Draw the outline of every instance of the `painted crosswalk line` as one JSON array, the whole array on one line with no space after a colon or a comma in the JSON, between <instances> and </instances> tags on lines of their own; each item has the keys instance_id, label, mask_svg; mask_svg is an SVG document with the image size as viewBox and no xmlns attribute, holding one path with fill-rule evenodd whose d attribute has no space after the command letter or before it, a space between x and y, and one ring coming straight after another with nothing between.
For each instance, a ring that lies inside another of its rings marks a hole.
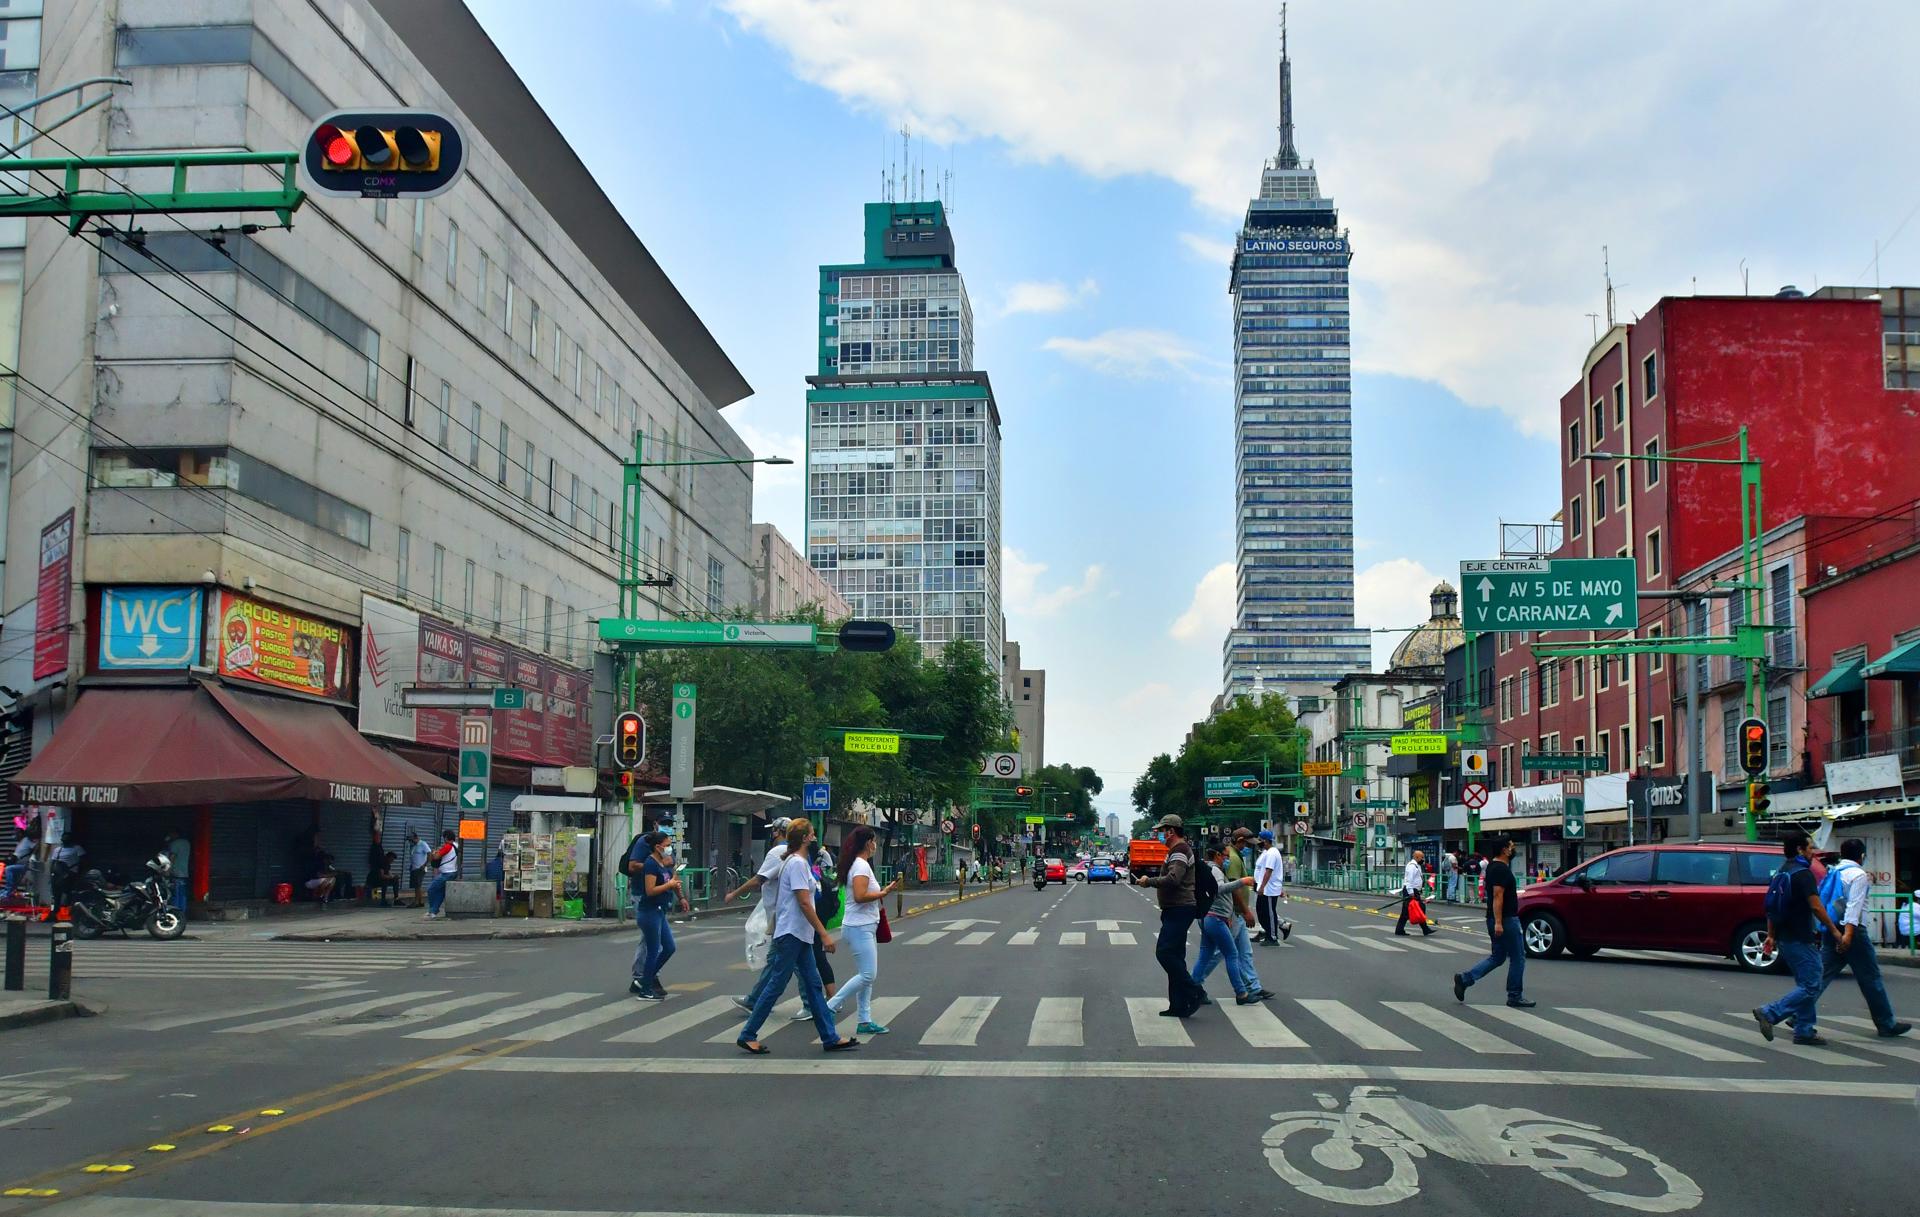
<instances>
[{"instance_id":1,"label":"painted crosswalk line","mask_svg":"<svg viewBox=\"0 0 1920 1217\"><path fill-rule=\"evenodd\" d=\"M1615 1034L1639 1040L1670 1049L1703 1061L1718 1062L1758 1063L1758 1058L1697 1040L1663 1028L1650 1027L1636 1020L1603 1010L1579 1007L1561 1007L1556 1012L1573 1016L1608 1029Z\"/></svg>"},{"instance_id":2,"label":"painted crosswalk line","mask_svg":"<svg viewBox=\"0 0 1920 1217\"><path fill-rule=\"evenodd\" d=\"M1084 1042L1082 1016L1083 1012L1083 999L1078 997L1045 997L1040 999L1030 1028L1027 1042L1029 1047L1082 1047Z\"/></svg>"},{"instance_id":3,"label":"painted crosswalk line","mask_svg":"<svg viewBox=\"0 0 1920 1217\"><path fill-rule=\"evenodd\" d=\"M309 1006L350 996L363 996L373 991L363 989L334 991L233 1009L200 1010L187 1014L167 1016L132 1025L129 1029L140 1031L164 1031L197 1024L252 1016L305 1006Z\"/></svg>"},{"instance_id":4,"label":"painted crosswalk line","mask_svg":"<svg viewBox=\"0 0 1920 1217\"><path fill-rule=\"evenodd\" d=\"M1458 1017L1429 1004L1416 1002L1386 1001L1383 1005L1408 1018L1420 1026L1432 1031L1473 1052L1494 1055L1531 1055L1531 1050L1508 1041Z\"/></svg>"},{"instance_id":5,"label":"painted crosswalk line","mask_svg":"<svg viewBox=\"0 0 1920 1217\"><path fill-rule=\"evenodd\" d=\"M958 940L958 945L967 946L981 945L989 941L995 936L995 931L972 931L965 934Z\"/></svg>"},{"instance_id":6,"label":"painted crosswalk line","mask_svg":"<svg viewBox=\"0 0 1920 1217\"><path fill-rule=\"evenodd\" d=\"M918 1042L923 1045L948 1045L973 1046L982 1027L1000 1000L998 996L967 996L957 998L938 1016Z\"/></svg>"},{"instance_id":7,"label":"painted crosswalk line","mask_svg":"<svg viewBox=\"0 0 1920 1217\"><path fill-rule=\"evenodd\" d=\"M1397 945L1384 942L1358 934L1346 933L1344 937L1360 945L1376 951L1390 953L1402 953L1402 948Z\"/></svg>"},{"instance_id":8,"label":"painted crosswalk line","mask_svg":"<svg viewBox=\"0 0 1920 1217\"><path fill-rule=\"evenodd\" d=\"M654 1043L726 1014L739 1015L743 1023L744 1018L733 1004L730 998L722 996L707 999L693 1006L678 1010L669 1011L637 1027L610 1037L608 1043Z\"/></svg>"},{"instance_id":9,"label":"painted crosswalk line","mask_svg":"<svg viewBox=\"0 0 1920 1217\"><path fill-rule=\"evenodd\" d=\"M1073 946L1084 946L1087 942L1087 934L1083 931L1070 931L1061 933L1059 943L1062 947Z\"/></svg>"},{"instance_id":10,"label":"painted crosswalk line","mask_svg":"<svg viewBox=\"0 0 1920 1217\"><path fill-rule=\"evenodd\" d=\"M434 1028L409 1033L407 1038L434 1040L459 1038L484 1032L493 1028L552 1010L580 1003L598 995L585 992L561 992L514 1005L498 1008L468 1019Z\"/></svg>"},{"instance_id":11,"label":"painted crosswalk line","mask_svg":"<svg viewBox=\"0 0 1920 1217\"><path fill-rule=\"evenodd\" d=\"M1309 1012L1360 1048L1381 1051L1416 1051L1415 1046L1360 1014L1345 1002L1326 999L1299 999L1298 1003Z\"/></svg>"},{"instance_id":12,"label":"painted crosswalk line","mask_svg":"<svg viewBox=\"0 0 1920 1217\"><path fill-rule=\"evenodd\" d=\"M930 945L950 935L952 931L944 929L933 929L910 937L904 940L903 945L919 946L924 945Z\"/></svg>"},{"instance_id":13,"label":"painted crosswalk line","mask_svg":"<svg viewBox=\"0 0 1920 1217\"><path fill-rule=\"evenodd\" d=\"M506 1038L539 1042L552 1042L635 1014L638 1003L629 997L613 1001L573 1015L513 1032Z\"/></svg>"},{"instance_id":14,"label":"painted crosswalk line","mask_svg":"<svg viewBox=\"0 0 1920 1217\"><path fill-rule=\"evenodd\" d=\"M390 1006L445 995L447 990L430 990L383 996L331 1008L323 1012L308 1011L300 1014L219 1029L222 1034L256 1034L296 1027L310 1027L320 1018L336 1019L354 1016Z\"/></svg>"},{"instance_id":15,"label":"painted crosswalk line","mask_svg":"<svg viewBox=\"0 0 1920 1217\"><path fill-rule=\"evenodd\" d=\"M1273 1010L1266 1005L1257 1003L1243 1006L1233 1003L1220 1003L1218 1007L1227 1020L1251 1047L1288 1049L1308 1047L1306 1043L1285 1025Z\"/></svg>"},{"instance_id":16,"label":"painted crosswalk line","mask_svg":"<svg viewBox=\"0 0 1920 1217\"><path fill-rule=\"evenodd\" d=\"M1028 930L1015 933L1010 938L1009 945L1016 946L1029 946L1037 944L1038 930Z\"/></svg>"},{"instance_id":17,"label":"painted crosswalk line","mask_svg":"<svg viewBox=\"0 0 1920 1217\"><path fill-rule=\"evenodd\" d=\"M1711 1034L1748 1043L1756 1049L1790 1053L1803 1060L1839 1066L1869 1066L1876 1063L1827 1049L1791 1044L1786 1033L1770 1043L1761 1037L1750 1016L1741 1016L1740 1021L1720 1021L1682 1011L1656 1011L1643 1011L1648 1017Z\"/></svg>"},{"instance_id":18,"label":"painted crosswalk line","mask_svg":"<svg viewBox=\"0 0 1920 1217\"><path fill-rule=\"evenodd\" d=\"M486 1002L511 998L518 995L511 992L484 992L453 997L404 1009L390 1016L382 1015L377 1019L361 1022L337 1022L312 1028L305 1034L323 1037L342 1037L366 1034L377 1030L385 1031L432 1021L448 1013Z\"/></svg>"},{"instance_id":19,"label":"painted crosswalk line","mask_svg":"<svg viewBox=\"0 0 1920 1217\"><path fill-rule=\"evenodd\" d=\"M1194 1043L1180 1019L1162 1016L1160 1012L1164 1007L1164 999L1148 997L1127 997L1126 1007L1136 1042L1140 1047L1159 1047L1190 1048Z\"/></svg>"},{"instance_id":20,"label":"painted crosswalk line","mask_svg":"<svg viewBox=\"0 0 1920 1217\"><path fill-rule=\"evenodd\" d=\"M1296 931L1288 940L1294 943L1301 943L1322 949L1337 950L1349 950L1346 945L1318 935L1302 933Z\"/></svg>"},{"instance_id":21,"label":"painted crosswalk line","mask_svg":"<svg viewBox=\"0 0 1920 1217\"><path fill-rule=\"evenodd\" d=\"M1566 1026L1555 1019L1542 1016L1531 1011L1503 1006L1479 1007L1481 1012L1537 1036L1560 1044L1588 1056L1602 1059L1645 1060L1645 1056L1637 1051L1614 1044Z\"/></svg>"},{"instance_id":22,"label":"painted crosswalk line","mask_svg":"<svg viewBox=\"0 0 1920 1217\"><path fill-rule=\"evenodd\" d=\"M1880 1037L1872 1020L1850 1016L1837 1016L1821 1012L1817 1020L1820 1031L1843 1047L1905 1060L1920 1062L1920 1045ZM1745 1014L1734 1016L1750 1025L1752 1016ZM1781 1031L1784 1036L1788 1032L1784 1026Z\"/></svg>"},{"instance_id":23,"label":"painted crosswalk line","mask_svg":"<svg viewBox=\"0 0 1920 1217\"><path fill-rule=\"evenodd\" d=\"M1107 936L1109 945L1120 947L1131 947L1137 945L1137 939L1132 931L1108 931Z\"/></svg>"}]
</instances>

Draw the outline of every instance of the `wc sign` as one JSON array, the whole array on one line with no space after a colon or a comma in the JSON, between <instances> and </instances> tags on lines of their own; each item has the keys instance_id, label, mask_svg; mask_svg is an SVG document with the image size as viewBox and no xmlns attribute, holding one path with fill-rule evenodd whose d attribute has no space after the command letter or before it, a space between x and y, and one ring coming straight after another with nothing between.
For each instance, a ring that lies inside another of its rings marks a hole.
<instances>
[{"instance_id":1,"label":"wc sign","mask_svg":"<svg viewBox=\"0 0 1920 1217\"><path fill-rule=\"evenodd\" d=\"M108 587L102 589L98 667L103 671L183 669L199 660L202 631L202 589L195 587Z\"/></svg>"}]
</instances>

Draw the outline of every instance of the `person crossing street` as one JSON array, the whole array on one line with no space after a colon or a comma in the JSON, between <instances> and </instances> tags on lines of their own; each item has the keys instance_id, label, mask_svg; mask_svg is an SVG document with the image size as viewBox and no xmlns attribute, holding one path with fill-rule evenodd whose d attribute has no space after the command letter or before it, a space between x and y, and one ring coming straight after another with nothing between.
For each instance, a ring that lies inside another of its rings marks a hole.
<instances>
[{"instance_id":1,"label":"person crossing street","mask_svg":"<svg viewBox=\"0 0 1920 1217\"><path fill-rule=\"evenodd\" d=\"M1885 1038L1901 1037L1911 1031L1911 1023L1896 1020L1872 941L1864 923L1871 889L1871 877L1861 864L1866 854L1866 842L1852 837L1841 844L1841 861L1830 870L1820 889L1821 899L1840 928L1839 935L1824 938L1822 992L1850 967L1879 1037Z\"/></svg>"},{"instance_id":2,"label":"person crossing street","mask_svg":"<svg viewBox=\"0 0 1920 1217\"><path fill-rule=\"evenodd\" d=\"M1810 839L1802 829L1789 829L1782 835L1781 848L1786 860L1770 882L1764 899L1768 934L1763 949L1771 955L1777 948L1780 961L1794 978L1795 988L1782 997L1751 1012L1763 1038L1770 1042L1775 1038L1775 1024L1790 1020L1795 1045L1822 1046L1828 1042L1816 1032L1817 1004L1825 983L1817 924L1838 942L1842 934L1821 899L1812 869Z\"/></svg>"},{"instance_id":3,"label":"person crossing street","mask_svg":"<svg viewBox=\"0 0 1920 1217\"><path fill-rule=\"evenodd\" d=\"M1207 1003L1204 989L1194 982L1186 964L1186 936L1201 911L1196 904L1196 859L1180 816L1168 813L1155 826L1164 834L1169 851L1159 875L1133 877L1135 885L1155 887L1160 909L1161 924L1155 950L1156 960L1167 974L1169 1006L1160 1015L1185 1019Z\"/></svg>"},{"instance_id":4,"label":"person crossing street","mask_svg":"<svg viewBox=\"0 0 1920 1217\"><path fill-rule=\"evenodd\" d=\"M1252 941L1273 947L1290 936L1293 923L1279 916L1278 906L1285 893L1285 859L1271 830L1263 829L1258 835L1263 848L1254 865L1256 911L1261 934Z\"/></svg>"},{"instance_id":5,"label":"person crossing street","mask_svg":"<svg viewBox=\"0 0 1920 1217\"><path fill-rule=\"evenodd\" d=\"M1487 928L1492 950L1488 957L1468 971L1453 975L1453 992L1457 1001L1464 1002L1468 988L1504 963L1508 966L1506 989L1508 1006L1520 1009L1531 1008L1537 1004L1524 996L1525 947L1518 909L1517 885L1510 867L1514 846L1512 839L1498 833L1488 840L1489 860L1485 872L1488 897L1486 906Z\"/></svg>"},{"instance_id":6,"label":"person crossing street","mask_svg":"<svg viewBox=\"0 0 1920 1217\"><path fill-rule=\"evenodd\" d=\"M1254 967L1248 930L1256 923L1252 909L1254 884L1243 853L1254 838L1251 830L1240 826L1234 830L1222 869L1222 889L1231 897L1232 909L1225 919L1233 951L1231 958L1237 960L1246 989L1258 994L1263 1001L1276 995L1264 988ZM1220 960L1228 957L1206 933L1204 925L1200 953L1192 973L1195 983L1204 985L1206 978Z\"/></svg>"},{"instance_id":7,"label":"person crossing street","mask_svg":"<svg viewBox=\"0 0 1920 1217\"><path fill-rule=\"evenodd\" d=\"M1401 909L1395 930L1396 936L1408 936L1406 928L1412 911L1424 891L1424 852L1416 849L1406 865L1403 877ZM1434 931L1431 924L1423 915L1420 925L1424 936L1431 936Z\"/></svg>"}]
</instances>

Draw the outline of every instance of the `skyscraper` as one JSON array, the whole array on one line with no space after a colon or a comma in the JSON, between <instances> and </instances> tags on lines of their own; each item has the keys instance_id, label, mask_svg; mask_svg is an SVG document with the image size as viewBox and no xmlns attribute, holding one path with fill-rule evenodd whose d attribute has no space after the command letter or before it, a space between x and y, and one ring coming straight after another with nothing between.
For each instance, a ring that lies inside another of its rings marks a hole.
<instances>
[{"instance_id":1,"label":"skyscraper","mask_svg":"<svg viewBox=\"0 0 1920 1217\"><path fill-rule=\"evenodd\" d=\"M951 639L967 638L981 645L990 669L1001 667L1004 630L1000 593L1000 421L989 378L973 367L972 314L941 201L867 203L865 207L865 258L859 263L821 266L818 374L807 378L807 549L810 562L861 618L886 620L933 651Z\"/></svg>"},{"instance_id":2,"label":"skyscraper","mask_svg":"<svg viewBox=\"0 0 1920 1217\"><path fill-rule=\"evenodd\" d=\"M1235 248L1230 279L1235 331L1237 618L1223 648L1223 695L1228 700L1261 688L1292 697L1320 695L1345 674L1369 668L1370 638L1354 621L1349 243L1331 198L1322 195L1313 165L1302 161L1294 143L1291 78L1283 18L1279 84L1280 119L1278 154L1263 166L1258 197L1251 200Z\"/></svg>"}]
</instances>

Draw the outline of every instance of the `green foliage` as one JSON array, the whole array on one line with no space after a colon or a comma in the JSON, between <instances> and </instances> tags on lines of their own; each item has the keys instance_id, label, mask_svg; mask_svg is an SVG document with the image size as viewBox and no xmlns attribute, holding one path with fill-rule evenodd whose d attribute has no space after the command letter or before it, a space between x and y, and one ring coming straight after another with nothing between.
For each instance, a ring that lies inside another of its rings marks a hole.
<instances>
[{"instance_id":1,"label":"green foliage","mask_svg":"<svg viewBox=\"0 0 1920 1217\"><path fill-rule=\"evenodd\" d=\"M1222 809L1207 809L1203 788L1205 777L1235 773L1261 774L1262 758L1273 775L1298 771L1302 753L1295 721L1283 698L1268 698L1259 704L1244 696L1206 722L1198 724L1175 756L1164 752L1152 759L1131 790L1132 802L1139 814L1131 830L1137 836L1149 831L1162 816L1175 813L1188 820L1204 815L1222 816ZM1226 814L1229 820L1251 824L1260 820L1264 809L1251 802Z\"/></svg>"}]
</instances>

